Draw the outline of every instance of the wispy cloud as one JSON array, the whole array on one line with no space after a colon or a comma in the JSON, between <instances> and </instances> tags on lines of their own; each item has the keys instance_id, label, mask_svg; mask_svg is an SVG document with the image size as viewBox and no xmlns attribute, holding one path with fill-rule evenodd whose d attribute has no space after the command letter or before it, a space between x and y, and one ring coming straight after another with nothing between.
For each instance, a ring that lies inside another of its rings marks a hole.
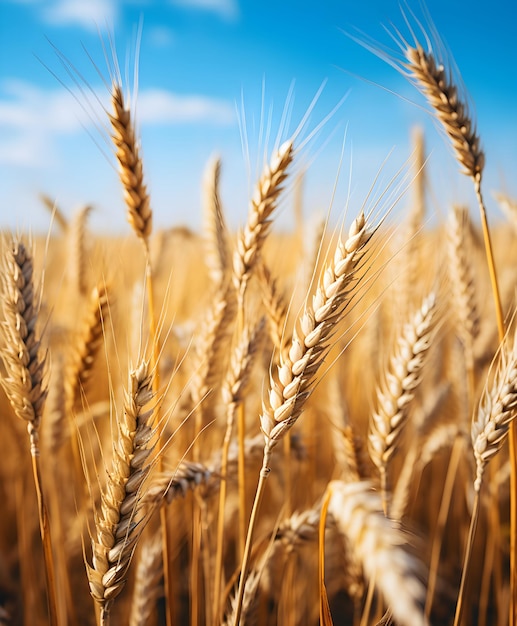
<instances>
[{"instance_id":1,"label":"wispy cloud","mask_svg":"<svg viewBox=\"0 0 517 626\"><path fill-rule=\"evenodd\" d=\"M78 132L88 120L87 114L74 108L72 96L64 89L46 91L22 81L6 81L2 86L0 101L0 135L4 138L0 142L0 163L7 163L31 167L41 167L55 162L57 156L53 139L58 135Z\"/></svg>"},{"instance_id":2,"label":"wispy cloud","mask_svg":"<svg viewBox=\"0 0 517 626\"><path fill-rule=\"evenodd\" d=\"M47 23L65 27L73 25L95 32L113 28L115 26L121 3L117 0L44 0L9 0L14 3L18 3L32 6L37 15Z\"/></svg>"},{"instance_id":3,"label":"wispy cloud","mask_svg":"<svg viewBox=\"0 0 517 626\"><path fill-rule=\"evenodd\" d=\"M207 11L218 14L220 16L225 19L234 20L239 16L239 9L237 0L170 0L173 5L179 6L190 9Z\"/></svg>"},{"instance_id":4,"label":"wispy cloud","mask_svg":"<svg viewBox=\"0 0 517 626\"><path fill-rule=\"evenodd\" d=\"M112 28L116 23L118 2L115 0L58 0L54 2L43 11L43 16L46 21L63 26L76 25L86 29L95 31L99 29L103 30L105 27Z\"/></svg>"},{"instance_id":5,"label":"wispy cloud","mask_svg":"<svg viewBox=\"0 0 517 626\"><path fill-rule=\"evenodd\" d=\"M235 114L234 107L226 101L194 95L178 95L161 89L149 89L138 94L137 109L138 121L143 124L172 124L196 122L204 122L216 125L225 125L235 123Z\"/></svg>"},{"instance_id":6,"label":"wispy cloud","mask_svg":"<svg viewBox=\"0 0 517 626\"><path fill-rule=\"evenodd\" d=\"M58 140L62 137L85 132L85 128L90 128L94 134L104 132L96 129L104 123L105 116L99 103L92 97L90 102L86 104L84 94L70 92L65 89L45 90L23 81L5 81L0 87L0 163L29 167L44 168L59 161ZM203 123L211 125L227 125L235 122L234 108L229 102L198 95L178 95L165 90L152 89L139 91L137 101L137 121L139 125L164 125L194 123ZM103 101L107 97L104 89Z\"/></svg>"},{"instance_id":7,"label":"wispy cloud","mask_svg":"<svg viewBox=\"0 0 517 626\"><path fill-rule=\"evenodd\" d=\"M144 36L149 43L154 46L160 48L167 48L173 45L175 41L175 35L172 29L163 25L158 26L153 26L145 28L144 32Z\"/></svg>"}]
</instances>

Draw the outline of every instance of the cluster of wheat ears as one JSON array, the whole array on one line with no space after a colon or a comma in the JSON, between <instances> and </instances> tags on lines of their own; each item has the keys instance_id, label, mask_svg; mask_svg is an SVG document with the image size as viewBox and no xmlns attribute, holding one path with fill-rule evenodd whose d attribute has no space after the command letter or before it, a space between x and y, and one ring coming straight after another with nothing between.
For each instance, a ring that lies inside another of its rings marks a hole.
<instances>
[{"instance_id":1,"label":"cluster of wheat ears","mask_svg":"<svg viewBox=\"0 0 517 626\"><path fill-rule=\"evenodd\" d=\"M227 228L219 192L220 161L210 163L204 180L205 226L202 238L178 228L153 234L151 206L132 111L120 81L113 81L108 117L130 224L137 237L121 240L93 235L87 228L88 206L69 220L50 202L57 233L37 247L24 237L4 235L0 251L2 268L0 494L0 624L100 625L189 624L401 624L511 624L517 624L516 539L517 458L513 420L517 411L517 341L512 330L515 247L506 227L492 233L505 255L494 258L482 194L484 155L465 97L439 55L411 32L410 39L394 34L401 53L396 64L422 93L449 141L464 174L471 178L481 214L481 234L468 208L453 205L446 220L432 229L425 226L425 158L422 135L416 134L410 209L395 229L377 209L389 190L361 208L349 206L347 228L316 227L309 238L299 229L287 236L270 232L283 194L296 189L296 137L276 145L255 186L244 227L233 237ZM515 202L500 195L502 207L515 212Z\"/></svg>"}]
</instances>

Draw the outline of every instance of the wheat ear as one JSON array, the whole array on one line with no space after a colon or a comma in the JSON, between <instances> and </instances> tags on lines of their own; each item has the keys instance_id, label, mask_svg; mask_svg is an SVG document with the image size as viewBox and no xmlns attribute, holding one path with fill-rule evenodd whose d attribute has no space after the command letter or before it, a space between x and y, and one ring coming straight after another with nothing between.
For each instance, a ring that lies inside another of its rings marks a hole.
<instances>
[{"instance_id":1,"label":"wheat ear","mask_svg":"<svg viewBox=\"0 0 517 626\"><path fill-rule=\"evenodd\" d=\"M490 388L486 388L480 401L477 413L473 420L471 430L471 436L476 468L476 477L474 483L475 497L463 563L462 574L455 615L454 626L458 626L461 620L464 603L464 598L480 506L480 493L485 469L490 460L497 454L507 437L511 425L517 415L517 332L513 338L513 345L506 341L500 348L499 365Z\"/></svg>"},{"instance_id":2,"label":"wheat ear","mask_svg":"<svg viewBox=\"0 0 517 626\"><path fill-rule=\"evenodd\" d=\"M156 602L164 593L162 581L163 577L162 546L162 540L161 533L157 533L156 535L143 541L139 555L136 570L135 579L135 583L132 595L131 610L129 618L129 626L146 626L150 618Z\"/></svg>"},{"instance_id":3,"label":"wheat ear","mask_svg":"<svg viewBox=\"0 0 517 626\"><path fill-rule=\"evenodd\" d=\"M408 545L408 538L397 524L384 516L379 495L371 490L371 486L368 482L348 483L333 480L328 487L331 495L329 509L340 531L347 539L357 561L361 564L368 579L374 582L392 611L396 621L403 626L415 626L428 624L423 612L423 604L425 597L425 588L421 580L422 566L416 558L404 547Z\"/></svg>"},{"instance_id":4,"label":"wheat ear","mask_svg":"<svg viewBox=\"0 0 517 626\"><path fill-rule=\"evenodd\" d=\"M268 397L264 402L260 422L265 441L263 461L248 528L239 584L241 602L246 577L256 519L265 487L265 483L270 471L269 462L273 449L287 434L300 416L306 401L314 387L316 375L329 349L330 342L347 305L351 301L357 280L356 272L364 255L365 247L373 235L362 212L351 224L346 241L339 239L332 260L321 274L320 280L311 302L307 301L306 306L294 331L288 354L270 374L270 387ZM238 624L239 614L237 610L235 625Z\"/></svg>"},{"instance_id":5,"label":"wheat ear","mask_svg":"<svg viewBox=\"0 0 517 626\"><path fill-rule=\"evenodd\" d=\"M221 363L224 359L224 351L232 323L235 317L235 297L231 286L219 287L213 296L211 306L206 309L205 315L201 322L200 327L195 339L194 350L194 368L190 393L195 412L193 456L197 461L200 443L198 437L206 421L204 414L206 410L204 401L209 394L215 394L221 382Z\"/></svg>"},{"instance_id":6,"label":"wheat ear","mask_svg":"<svg viewBox=\"0 0 517 626\"><path fill-rule=\"evenodd\" d=\"M149 486L146 491L143 501L146 506L155 507L164 503L170 504L180 496L185 496L188 491L191 491L202 485L207 486L211 481L219 478L219 474L202 464L189 461L182 461L173 472L162 472L153 478Z\"/></svg>"},{"instance_id":7,"label":"wheat ear","mask_svg":"<svg viewBox=\"0 0 517 626\"><path fill-rule=\"evenodd\" d=\"M68 260L67 265L69 282L72 288L72 293L76 296L83 296L87 295L88 287L86 249L87 227L87 221L92 209L88 204L78 210L75 214L71 223L67 231L68 249Z\"/></svg>"},{"instance_id":8,"label":"wheat ear","mask_svg":"<svg viewBox=\"0 0 517 626\"><path fill-rule=\"evenodd\" d=\"M54 200L49 196L43 193L42 192L39 196L42 202L47 209L55 220L59 227L62 233L66 233L68 229L69 224L67 219L60 208Z\"/></svg>"},{"instance_id":9,"label":"wheat ear","mask_svg":"<svg viewBox=\"0 0 517 626\"><path fill-rule=\"evenodd\" d=\"M203 183L203 218L204 240L206 251L205 255L208 265L209 273L215 286L220 286L228 273L231 259L228 240L228 230L226 225L219 192L219 183L221 167L221 162L220 158L214 158L209 163L206 170Z\"/></svg>"},{"instance_id":10,"label":"wheat ear","mask_svg":"<svg viewBox=\"0 0 517 626\"><path fill-rule=\"evenodd\" d=\"M239 337L243 332L245 324L244 300L248 282L259 258L265 240L270 230L271 218L278 204L278 200L283 188L283 184L287 177L287 170L293 159L294 153L293 141L287 140L272 155L270 163L265 165L263 172L257 183L249 206L247 222L244 228L238 234L233 260L232 281L238 295L237 314L237 332ZM239 463L238 482L239 504L239 551L241 557L245 548L246 522L247 515L246 498L246 483L244 449L244 441L246 437L244 405L240 404L238 412L237 427L237 434L239 442Z\"/></svg>"},{"instance_id":11,"label":"wheat ear","mask_svg":"<svg viewBox=\"0 0 517 626\"><path fill-rule=\"evenodd\" d=\"M464 350L465 360L469 383L469 400L472 400L475 389L475 369L473 343L479 332L480 320L476 300L476 289L474 273L469 252L469 234L468 223L469 219L468 210L456 204L450 214L447 231L449 268L452 284L452 299L457 320L456 329Z\"/></svg>"},{"instance_id":12,"label":"wheat ear","mask_svg":"<svg viewBox=\"0 0 517 626\"><path fill-rule=\"evenodd\" d=\"M424 299L421 306L411 319L409 323L405 324L399 336L383 381L377 390L377 408L371 415L369 434L369 447L371 459L378 469L381 477L381 490L385 512L387 509L387 493L389 488L387 474L389 461L399 445L402 433L407 422L409 405L414 396L414 392L420 381L424 360L429 347L436 303L436 294L432 293Z\"/></svg>"},{"instance_id":13,"label":"wheat ear","mask_svg":"<svg viewBox=\"0 0 517 626\"><path fill-rule=\"evenodd\" d=\"M271 221L271 217L278 204L278 199L287 176L287 170L293 159L293 141L286 141L273 155L270 163L266 165L257 184L250 203L247 222L244 228L238 235L237 244L233 259L233 282L238 292L243 294L264 242L269 232Z\"/></svg>"},{"instance_id":14,"label":"wheat ear","mask_svg":"<svg viewBox=\"0 0 517 626\"><path fill-rule=\"evenodd\" d=\"M242 403L245 392L262 338L265 322L263 317L253 329L245 326L244 333L232 352L230 363L222 388L222 395L226 410L226 425L221 454L221 473L223 480L220 487L217 526L216 553L214 575L213 619L217 622L219 618L221 581L223 569L225 513L229 453L237 410L238 406Z\"/></svg>"},{"instance_id":15,"label":"wheat ear","mask_svg":"<svg viewBox=\"0 0 517 626\"><path fill-rule=\"evenodd\" d=\"M13 238L9 243L4 242L4 255L2 261L3 308L4 320L1 325L4 342L1 353L6 373L0 380L9 401L16 416L26 422L29 439L33 474L37 497L40 529L44 555L48 605L51 626L56 626L58 618L50 523L41 480L39 435L40 437L40 424L47 392L44 376L46 357L41 354L41 344L36 332L39 305L34 292L33 265L32 255L23 242Z\"/></svg>"},{"instance_id":16,"label":"wheat ear","mask_svg":"<svg viewBox=\"0 0 517 626\"><path fill-rule=\"evenodd\" d=\"M91 594L100 609L100 626L108 626L113 602L124 586L128 569L138 540L148 519L144 509L144 482L151 467L151 455L155 447L156 433L152 427L153 407L149 408L153 396L147 362L142 361L138 368L130 373L130 380L123 413L117 424L117 438L113 444L113 457L111 471L107 473L107 485L101 496L100 506L95 511L95 533L91 535L92 554L92 565L86 564Z\"/></svg>"},{"instance_id":17,"label":"wheat ear","mask_svg":"<svg viewBox=\"0 0 517 626\"><path fill-rule=\"evenodd\" d=\"M144 180L142 161L129 108L126 104L124 94L120 85L113 83L111 95L112 108L113 112L109 116L112 128L112 138L116 148L116 155L119 165L119 174L124 190L124 197L127 209L127 218L135 233L144 243L147 247L149 238L152 231L152 211L150 207L150 200Z\"/></svg>"},{"instance_id":18,"label":"wheat ear","mask_svg":"<svg viewBox=\"0 0 517 626\"><path fill-rule=\"evenodd\" d=\"M88 387L93 371L97 355L103 340L109 309L108 290L105 284L100 284L92 290L87 311L82 324L82 328L73 348L65 379L65 392L67 412L71 417L75 410L81 410L82 396Z\"/></svg>"}]
</instances>

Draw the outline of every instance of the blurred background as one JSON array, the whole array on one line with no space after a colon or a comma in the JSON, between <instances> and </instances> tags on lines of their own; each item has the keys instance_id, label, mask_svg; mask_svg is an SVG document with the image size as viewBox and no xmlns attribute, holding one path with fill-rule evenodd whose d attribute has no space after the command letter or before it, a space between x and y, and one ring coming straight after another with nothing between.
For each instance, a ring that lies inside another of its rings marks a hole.
<instances>
[{"instance_id":1,"label":"blurred background","mask_svg":"<svg viewBox=\"0 0 517 626\"><path fill-rule=\"evenodd\" d=\"M321 91L299 133L298 173L308 167L303 186L304 213L327 211L332 202L334 186L338 180L332 212L339 219L348 201L356 214L384 161L379 186L385 186L411 155L411 129L416 125L424 127L429 160L431 221L453 202L472 203L472 184L460 175L453 157L415 88L393 67L357 43L356 38L397 51L389 33L409 34L398 0L344 1L154 0L0 0L0 229L48 231L50 217L39 197L42 193L55 200L64 213L70 216L81 204L94 204L91 226L104 232L129 233L103 106L109 110L110 73L118 69L134 105L156 226L184 225L197 230L201 222L201 182L208 159L216 153L222 157L221 193L230 227L235 228L246 220L249 191L275 143L285 139L299 126L317 94ZM454 58L470 98L487 159L484 188L492 220L502 216L490 192L499 191L517 197L517 50L512 43L517 21L517 4L512 1L434 0L426 5L441 39ZM429 25L425 7L410 2L402 10ZM292 218L287 204L279 217L280 227L291 228Z\"/></svg>"}]
</instances>

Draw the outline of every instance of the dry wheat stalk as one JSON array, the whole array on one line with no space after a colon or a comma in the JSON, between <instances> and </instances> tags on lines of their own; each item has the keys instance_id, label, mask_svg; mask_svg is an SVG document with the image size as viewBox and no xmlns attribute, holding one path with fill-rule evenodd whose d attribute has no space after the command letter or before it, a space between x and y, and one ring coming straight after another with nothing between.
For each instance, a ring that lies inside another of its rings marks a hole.
<instances>
[{"instance_id":1,"label":"dry wheat stalk","mask_svg":"<svg viewBox=\"0 0 517 626\"><path fill-rule=\"evenodd\" d=\"M366 482L350 483L339 481L332 481L328 487L331 493L329 509L340 531L348 540L356 559L360 562L368 579L374 583L393 612L396 621L403 626L415 626L427 624L423 611L423 603L425 599L425 588L421 580L422 566L419 562L406 548L409 541L407 536L398 525L384 516L379 495L371 490L370 484Z\"/></svg>"},{"instance_id":2,"label":"dry wheat stalk","mask_svg":"<svg viewBox=\"0 0 517 626\"><path fill-rule=\"evenodd\" d=\"M486 465L500 449L506 439L510 425L517 414L517 333L513 339L513 345L506 344L501 347L500 362L492 384L484 390L477 413L472 423L471 434L473 448L476 465L476 476L474 487L477 492L481 490L481 485Z\"/></svg>"},{"instance_id":3,"label":"dry wheat stalk","mask_svg":"<svg viewBox=\"0 0 517 626\"><path fill-rule=\"evenodd\" d=\"M466 102L461 96L451 74L434 56L431 46L426 51L416 40L413 46L402 39L400 43L407 62L402 64L411 74L418 89L424 94L451 141L458 162L462 165L464 173L476 180L480 181L485 161L485 156L480 145L480 140Z\"/></svg>"},{"instance_id":4,"label":"dry wheat stalk","mask_svg":"<svg viewBox=\"0 0 517 626\"><path fill-rule=\"evenodd\" d=\"M86 563L91 595L101 609L101 626L109 624L111 605L125 584L126 576L136 544L148 519L144 509L144 482L151 468L151 455L155 446L156 434L151 426L153 419L153 407L149 408L153 395L147 361L142 361L138 368L131 372L123 413L117 423L117 436L113 444L113 456L111 472L107 472L107 484L101 496L100 506L94 511L95 531L91 536L92 554L92 565Z\"/></svg>"},{"instance_id":5,"label":"dry wheat stalk","mask_svg":"<svg viewBox=\"0 0 517 626\"><path fill-rule=\"evenodd\" d=\"M474 365L473 343L479 332L480 320L476 300L476 289L474 271L471 260L468 222L469 218L468 209L455 205L450 213L447 231L448 239L448 266L452 283L452 300L457 321L456 330L464 348L467 371L473 371Z\"/></svg>"},{"instance_id":6,"label":"dry wheat stalk","mask_svg":"<svg viewBox=\"0 0 517 626\"><path fill-rule=\"evenodd\" d=\"M146 626L155 607L156 601L164 595L163 580L162 545L162 539L161 534L159 531L157 534L148 538L142 544L138 558L135 576L135 583L132 595L131 610L129 620L129 626Z\"/></svg>"},{"instance_id":7,"label":"dry wheat stalk","mask_svg":"<svg viewBox=\"0 0 517 626\"><path fill-rule=\"evenodd\" d=\"M44 381L45 357L41 355L41 343L36 334L38 307L34 292L32 255L21 240L14 239L8 243L4 243L5 250L2 263L3 308L4 318L2 325L2 331L4 338L2 357L6 371L6 376L1 378L2 385L16 416L25 421L34 451L37 454L40 422L47 391Z\"/></svg>"},{"instance_id":8,"label":"dry wheat stalk","mask_svg":"<svg viewBox=\"0 0 517 626\"><path fill-rule=\"evenodd\" d=\"M94 363L105 333L105 326L109 311L108 290L105 284L100 284L91 291L89 306L83 322L83 327L79 336L73 346L73 353L68 366L64 384L65 385L67 414L71 416L74 410L80 410L82 402L82 396L85 392L93 372Z\"/></svg>"},{"instance_id":9,"label":"dry wheat stalk","mask_svg":"<svg viewBox=\"0 0 517 626\"><path fill-rule=\"evenodd\" d=\"M92 206L86 205L76 212L70 225L67 231L68 251L68 256L67 269L69 282L75 295L86 296L88 289L88 279L86 245L86 236L87 222Z\"/></svg>"},{"instance_id":10,"label":"dry wheat stalk","mask_svg":"<svg viewBox=\"0 0 517 626\"><path fill-rule=\"evenodd\" d=\"M127 209L127 218L137 236L141 238L147 248L150 235L152 231L152 211L150 207L150 200L144 180L142 160L129 107L126 105L124 95L121 86L113 83L111 97L113 112L109 117L113 131L112 138L116 148L116 155L119 165L119 174L124 190L124 197Z\"/></svg>"},{"instance_id":11,"label":"dry wheat stalk","mask_svg":"<svg viewBox=\"0 0 517 626\"><path fill-rule=\"evenodd\" d=\"M317 371L328 351L330 341L347 305L351 299L355 285L355 272L363 257L365 246L372 235L363 213L353 221L346 240L339 239L333 260L324 270L311 303L307 302L298 324L294 329L291 343L287 356L280 358L280 365L270 375L270 390L260 418L261 426L265 439L265 454L269 459L270 452L294 424L300 415L304 405L313 388Z\"/></svg>"},{"instance_id":12,"label":"dry wheat stalk","mask_svg":"<svg viewBox=\"0 0 517 626\"><path fill-rule=\"evenodd\" d=\"M193 459L198 460L200 442L198 436L207 421L207 414L213 403L209 404L205 402L208 396L216 393L221 383L222 371L221 365L225 360L224 352L230 329L235 316L235 300L232 287L228 285L224 288L220 287L214 296L211 306L207 308L201 327L195 339L194 351L195 360L190 393L195 413L194 430Z\"/></svg>"},{"instance_id":13,"label":"dry wheat stalk","mask_svg":"<svg viewBox=\"0 0 517 626\"><path fill-rule=\"evenodd\" d=\"M203 220L205 252L205 257L213 283L217 286L221 285L229 270L231 259L230 254L228 232L223 213L219 192L219 182L221 166L220 158L214 158L209 163L205 173L203 188Z\"/></svg>"},{"instance_id":14,"label":"dry wheat stalk","mask_svg":"<svg viewBox=\"0 0 517 626\"><path fill-rule=\"evenodd\" d=\"M198 328L194 345L195 361L190 392L194 405L199 405L208 394L214 392L216 386L220 384L222 375L220 366L228 336L229 331L235 315L235 301L231 286L218 290L212 299L210 306L206 308L205 315Z\"/></svg>"},{"instance_id":15,"label":"dry wheat stalk","mask_svg":"<svg viewBox=\"0 0 517 626\"><path fill-rule=\"evenodd\" d=\"M219 613L220 591L223 566L225 516L225 510L228 480L227 482L229 451L232 439L237 408L243 401L243 395L248 384L259 346L262 339L266 319L262 318L252 330L246 323L240 339L232 351L229 367L222 386L222 398L226 408L226 426L221 453L221 474L224 480L220 487L217 526L216 554L214 575L215 579L213 612L214 618L218 619Z\"/></svg>"},{"instance_id":16,"label":"dry wheat stalk","mask_svg":"<svg viewBox=\"0 0 517 626\"><path fill-rule=\"evenodd\" d=\"M55 201L51 199L51 197L43 193L38 195L45 206L47 208L58 225L62 233L66 233L69 226L68 221L62 211L57 205Z\"/></svg>"},{"instance_id":17,"label":"dry wheat stalk","mask_svg":"<svg viewBox=\"0 0 517 626\"><path fill-rule=\"evenodd\" d=\"M178 496L185 496L187 492L193 490L202 485L206 486L213 480L219 481L219 475L211 469L200 463L196 463L189 461L182 461L173 472L162 472L154 477L146 490L144 501L145 505L157 506L164 502L169 504L175 500Z\"/></svg>"},{"instance_id":18,"label":"dry wheat stalk","mask_svg":"<svg viewBox=\"0 0 517 626\"><path fill-rule=\"evenodd\" d=\"M237 245L233 258L233 282L236 289L241 295L245 292L247 283L270 228L271 217L277 205L279 196L282 190L282 186L287 176L287 170L293 159L293 146L292 141L286 141L272 156L270 164L266 164L256 187L250 203L247 222L243 230L238 234Z\"/></svg>"},{"instance_id":19,"label":"dry wheat stalk","mask_svg":"<svg viewBox=\"0 0 517 626\"><path fill-rule=\"evenodd\" d=\"M408 419L408 406L414 396L414 391L420 381L425 356L429 348L436 303L436 296L432 293L423 300L422 305L403 328L396 341L395 347L388 366L384 374L385 378L377 389L377 407L371 416L369 431L369 449L371 458L381 474L381 486L384 499L388 490L387 477L387 470L390 459L399 445L401 436Z\"/></svg>"},{"instance_id":20,"label":"dry wheat stalk","mask_svg":"<svg viewBox=\"0 0 517 626\"><path fill-rule=\"evenodd\" d=\"M262 301L267 314L269 333L275 349L278 355L284 350L288 338L285 331L288 308L288 304L284 295L279 289L277 279L272 278L269 268L262 261L258 266L258 275L262 292Z\"/></svg>"},{"instance_id":21,"label":"dry wheat stalk","mask_svg":"<svg viewBox=\"0 0 517 626\"><path fill-rule=\"evenodd\" d=\"M0 380L15 415L27 424L34 481L37 496L40 531L43 547L50 625L56 626L58 619L50 523L42 486L39 456L40 452L39 438L40 424L47 392L44 376L46 357L41 355L41 344L36 332L39 304L35 298L33 274L34 270L32 255L23 242L17 239L2 242L4 250L1 268L1 276L3 291L2 309L5 316L1 326L4 343L1 354L6 373Z\"/></svg>"},{"instance_id":22,"label":"dry wheat stalk","mask_svg":"<svg viewBox=\"0 0 517 626\"><path fill-rule=\"evenodd\" d=\"M247 533L241 568L238 603L242 601L255 524L265 487L265 482L270 472L269 463L272 451L277 444L284 438L300 416L307 399L313 390L317 373L329 349L329 345L347 306L351 301L357 282L356 272L364 255L365 247L372 235L363 212L351 224L346 241L339 237L332 260L323 271L311 303L307 300L305 308L293 333L291 344L286 358L280 357L280 364L270 372L270 387L268 397L264 401L260 421L265 441L262 467L260 473ZM239 622L239 607L236 612L235 625Z\"/></svg>"},{"instance_id":23,"label":"dry wheat stalk","mask_svg":"<svg viewBox=\"0 0 517 626\"><path fill-rule=\"evenodd\" d=\"M234 348L231 355L228 370L222 385L222 399L229 412L231 407L240 404L243 400L243 395L249 381L253 365L262 340L265 323L265 318L261 318L257 324L252 328L246 325L239 341Z\"/></svg>"},{"instance_id":24,"label":"dry wheat stalk","mask_svg":"<svg viewBox=\"0 0 517 626\"><path fill-rule=\"evenodd\" d=\"M239 626L253 626L257 624L257 594L260 581L261 571L255 569L250 572L247 578L242 607L239 612ZM227 617L223 620L223 626L229 626L235 624L236 617L238 609L238 595L234 594L230 599L230 605Z\"/></svg>"},{"instance_id":25,"label":"dry wheat stalk","mask_svg":"<svg viewBox=\"0 0 517 626\"><path fill-rule=\"evenodd\" d=\"M59 353L52 362L51 376L49 382L49 391L45 406L45 417L43 421L43 441L50 454L54 458L68 436L67 427L66 404L63 400L65 396L64 373L65 369L63 356Z\"/></svg>"}]
</instances>

